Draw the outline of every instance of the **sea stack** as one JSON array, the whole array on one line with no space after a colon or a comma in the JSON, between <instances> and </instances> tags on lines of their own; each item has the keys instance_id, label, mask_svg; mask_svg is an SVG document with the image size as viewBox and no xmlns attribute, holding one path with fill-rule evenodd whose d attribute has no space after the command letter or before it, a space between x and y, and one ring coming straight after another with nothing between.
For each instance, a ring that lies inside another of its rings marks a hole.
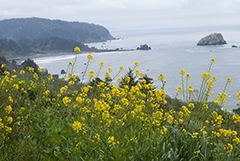
<instances>
[{"instance_id":1,"label":"sea stack","mask_svg":"<svg viewBox=\"0 0 240 161\"><path fill-rule=\"evenodd\" d=\"M211 34L201 39L197 44L197 46L201 46L212 45L221 45L226 44L226 42L223 37L220 33L215 33Z\"/></svg>"}]
</instances>

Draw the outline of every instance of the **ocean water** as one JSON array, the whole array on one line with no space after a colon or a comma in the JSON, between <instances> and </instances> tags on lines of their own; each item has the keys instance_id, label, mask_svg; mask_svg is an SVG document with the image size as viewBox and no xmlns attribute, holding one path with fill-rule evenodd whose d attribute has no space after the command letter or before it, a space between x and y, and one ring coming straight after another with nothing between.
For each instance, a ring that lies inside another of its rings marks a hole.
<instances>
[{"instance_id":1,"label":"ocean water","mask_svg":"<svg viewBox=\"0 0 240 161\"><path fill-rule=\"evenodd\" d=\"M236 105L238 102L235 95L240 89L240 48L231 48L232 45L236 45L240 46L240 27L215 27L211 28L193 28L171 29L131 30L116 31L112 32L112 35L120 39L110 41L103 43L91 43L86 45L96 47L100 49L113 49L117 48L130 49L135 49L142 44L148 44L153 49L148 51L123 51L113 52L91 53L94 57L88 69L97 72L99 68L99 62L102 61L105 63L105 67L100 71L100 78L104 79L104 75L109 66L113 68L112 77L116 75L119 70L119 66L124 66L125 71L118 76L122 78L130 66L130 68L134 66L134 61L138 61L141 65L137 68L146 74L154 80L154 84L157 88L161 88L161 82L156 79L163 72L167 82L165 88L168 96L175 97L176 93L176 87L181 84L181 76L178 71L184 68L186 72L191 74L191 80L189 80L189 85L192 85L194 89L199 90L202 81L201 76L202 72L207 72L211 58L215 58L216 62L212 68L211 73L218 78L218 81L214 83L213 87L211 100L217 100L217 92L222 92L226 82L226 77L231 77L232 81L231 85L227 87L228 98L227 101L227 108L231 110L238 107ZM69 61L73 61L75 57L75 53L65 53L67 54L35 58L32 59L41 67L45 69L46 67L51 74L59 74L61 78L60 72L62 69L66 70ZM197 42L203 37L207 35L216 32L222 34L227 43L226 45L216 46L196 46ZM77 57L76 67L73 73L80 77L86 66L83 64L87 62L87 53L80 53Z\"/></svg>"}]
</instances>

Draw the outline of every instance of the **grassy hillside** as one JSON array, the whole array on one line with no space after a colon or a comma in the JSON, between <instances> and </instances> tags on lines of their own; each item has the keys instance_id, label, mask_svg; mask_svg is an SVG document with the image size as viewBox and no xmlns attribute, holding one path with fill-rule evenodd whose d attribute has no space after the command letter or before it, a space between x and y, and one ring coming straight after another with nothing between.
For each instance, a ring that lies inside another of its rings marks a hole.
<instances>
[{"instance_id":1,"label":"grassy hillside","mask_svg":"<svg viewBox=\"0 0 240 161\"><path fill-rule=\"evenodd\" d=\"M167 82L163 74L159 74L158 81L162 82L162 89L154 89L153 81L138 70L139 63L134 61L134 67L124 76L120 76L124 68L120 65L118 75L111 76L112 68L108 68L106 75L107 80L113 79L120 83L117 87L96 78L104 65L104 61L99 63L99 72L87 71L93 57L89 53L85 70L79 81L73 72L75 61L69 63L65 77L61 80L54 79L50 73L45 77L41 76L42 70L30 67L19 71L14 70L6 71L7 64L0 62L0 67L3 74L0 78L0 109L0 142L1 160L152 160L175 161L181 160L202 161L215 160L222 161L229 160L236 161L240 160L240 116L221 109L225 104L227 96L225 90L231 83L231 78L227 78L223 92L218 94L217 100L208 103L213 84L218 79L209 73L202 73L202 85L197 99L193 94L193 89L188 84L191 75L181 68L179 72L182 77L182 86L178 86L176 90L179 96L173 99L166 96L164 86ZM213 58L209 62L210 68L216 62ZM236 99L240 99L240 93L236 94ZM83 81L88 82L83 85Z\"/></svg>"}]
</instances>

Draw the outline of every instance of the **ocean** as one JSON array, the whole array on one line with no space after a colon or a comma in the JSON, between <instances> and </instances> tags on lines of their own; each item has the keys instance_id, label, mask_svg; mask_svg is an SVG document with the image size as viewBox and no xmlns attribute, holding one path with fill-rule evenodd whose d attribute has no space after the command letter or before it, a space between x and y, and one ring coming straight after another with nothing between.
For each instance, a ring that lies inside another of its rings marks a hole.
<instances>
[{"instance_id":1,"label":"ocean","mask_svg":"<svg viewBox=\"0 0 240 161\"><path fill-rule=\"evenodd\" d=\"M186 73L191 73L191 78L188 85L192 85L195 90L199 90L202 81L201 76L202 73L207 72L211 58L215 58L216 62L212 68L211 73L218 78L218 82L214 82L211 100L217 100L217 92L222 92L227 81L226 78L231 77L233 82L227 88L226 92L228 93L227 104L227 109L231 110L237 108L238 101L235 94L240 90L240 48L233 48L230 46L235 45L240 46L240 26L222 26L224 27L198 28L181 28L159 29L142 29L136 30L132 29L124 30L112 31L111 34L119 39L103 42L86 44L91 47L93 46L100 49L135 49L141 45L146 44L150 46L153 50L143 51L138 50L130 51L122 51L110 52L92 53L93 59L88 69L97 72L99 68L99 62L102 61L105 63L105 67L101 70L100 77L102 80L109 66L113 69L112 76L113 77L119 72L119 66L123 66L126 70L117 77L123 77L130 67L131 69L134 65L134 61L138 61L140 65L137 69L144 73L149 77L153 78L154 84L159 90L162 86L160 81L157 80L157 76L163 73L166 79L165 91L170 97L174 98L176 94L176 87L181 84L181 76L178 71L181 69L185 69ZM60 70L67 68L69 61L73 61L75 57L75 52L58 55L54 55L43 57L37 57L32 59L42 68L47 68L51 74L59 74L61 78ZM226 41L227 45L215 46L196 46L198 40L212 33L221 33ZM87 66L83 65L87 62L87 53L78 53L76 66L74 73L81 78L82 73ZM112 81L115 86L117 81Z\"/></svg>"}]
</instances>

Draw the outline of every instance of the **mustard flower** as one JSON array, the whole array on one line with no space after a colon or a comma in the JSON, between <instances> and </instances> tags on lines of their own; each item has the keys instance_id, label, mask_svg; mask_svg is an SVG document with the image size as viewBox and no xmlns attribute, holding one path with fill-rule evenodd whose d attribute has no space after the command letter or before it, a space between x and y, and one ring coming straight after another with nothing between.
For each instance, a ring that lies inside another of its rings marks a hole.
<instances>
[{"instance_id":1,"label":"mustard flower","mask_svg":"<svg viewBox=\"0 0 240 161\"><path fill-rule=\"evenodd\" d=\"M9 101L13 103L13 100L11 96L8 97Z\"/></svg>"},{"instance_id":2,"label":"mustard flower","mask_svg":"<svg viewBox=\"0 0 240 161\"><path fill-rule=\"evenodd\" d=\"M110 118L110 116L109 111L105 110L102 114L103 121L104 120L108 120L106 119Z\"/></svg>"},{"instance_id":3,"label":"mustard flower","mask_svg":"<svg viewBox=\"0 0 240 161\"><path fill-rule=\"evenodd\" d=\"M4 128L3 122L2 124L0 120L0 129ZM0 119L1 119L1 118L0 117Z\"/></svg>"},{"instance_id":4,"label":"mustard flower","mask_svg":"<svg viewBox=\"0 0 240 161\"><path fill-rule=\"evenodd\" d=\"M62 100L65 106L67 106L67 104L71 102L71 99L69 97L65 96Z\"/></svg>"},{"instance_id":5,"label":"mustard flower","mask_svg":"<svg viewBox=\"0 0 240 161\"><path fill-rule=\"evenodd\" d=\"M208 109L208 105L207 104L203 104L203 107L206 111Z\"/></svg>"},{"instance_id":6,"label":"mustard flower","mask_svg":"<svg viewBox=\"0 0 240 161\"><path fill-rule=\"evenodd\" d=\"M113 70L110 66L108 69L108 70L110 74Z\"/></svg>"},{"instance_id":7,"label":"mustard flower","mask_svg":"<svg viewBox=\"0 0 240 161\"><path fill-rule=\"evenodd\" d=\"M217 77L215 76L213 76L213 80L216 81L217 81Z\"/></svg>"},{"instance_id":8,"label":"mustard flower","mask_svg":"<svg viewBox=\"0 0 240 161\"><path fill-rule=\"evenodd\" d=\"M19 89L19 85L18 84L14 84L13 87L14 88L18 90Z\"/></svg>"},{"instance_id":9,"label":"mustard flower","mask_svg":"<svg viewBox=\"0 0 240 161\"><path fill-rule=\"evenodd\" d=\"M112 77L111 76L109 72L107 70L105 76L108 78Z\"/></svg>"},{"instance_id":10,"label":"mustard flower","mask_svg":"<svg viewBox=\"0 0 240 161\"><path fill-rule=\"evenodd\" d=\"M140 72L140 70L136 69L135 72L135 73L137 76Z\"/></svg>"},{"instance_id":11,"label":"mustard flower","mask_svg":"<svg viewBox=\"0 0 240 161\"><path fill-rule=\"evenodd\" d=\"M183 116L183 112L181 110L178 114L180 117L181 119Z\"/></svg>"},{"instance_id":12,"label":"mustard flower","mask_svg":"<svg viewBox=\"0 0 240 161\"><path fill-rule=\"evenodd\" d=\"M188 78L190 80L191 79L190 76L192 76L188 73L186 73L185 78Z\"/></svg>"},{"instance_id":13,"label":"mustard flower","mask_svg":"<svg viewBox=\"0 0 240 161\"><path fill-rule=\"evenodd\" d=\"M212 61L214 63L217 61L213 58L211 58L210 61Z\"/></svg>"},{"instance_id":14,"label":"mustard flower","mask_svg":"<svg viewBox=\"0 0 240 161\"><path fill-rule=\"evenodd\" d=\"M139 76L143 76L142 77L145 75L143 74L145 73L141 72L140 71Z\"/></svg>"},{"instance_id":15,"label":"mustard flower","mask_svg":"<svg viewBox=\"0 0 240 161\"><path fill-rule=\"evenodd\" d=\"M67 91L67 87L65 86L61 88L60 89L60 93L62 94L66 92Z\"/></svg>"},{"instance_id":16,"label":"mustard flower","mask_svg":"<svg viewBox=\"0 0 240 161\"><path fill-rule=\"evenodd\" d=\"M4 68L5 64L3 63L1 66L1 68Z\"/></svg>"},{"instance_id":17,"label":"mustard flower","mask_svg":"<svg viewBox=\"0 0 240 161\"><path fill-rule=\"evenodd\" d=\"M180 93L184 92L183 91L183 88L180 86L179 86L175 89Z\"/></svg>"},{"instance_id":18,"label":"mustard flower","mask_svg":"<svg viewBox=\"0 0 240 161\"><path fill-rule=\"evenodd\" d=\"M125 71L124 70L124 67L122 66L119 67L121 72Z\"/></svg>"},{"instance_id":19,"label":"mustard flower","mask_svg":"<svg viewBox=\"0 0 240 161\"><path fill-rule=\"evenodd\" d=\"M75 47L74 50L76 52L80 52L80 48L79 47Z\"/></svg>"},{"instance_id":20,"label":"mustard flower","mask_svg":"<svg viewBox=\"0 0 240 161\"><path fill-rule=\"evenodd\" d=\"M38 68L38 70L41 74L43 72L41 68Z\"/></svg>"},{"instance_id":21,"label":"mustard flower","mask_svg":"<svg viewBox=\"0 0 240 161\"><path fill-rule=\"evenodd\" d=\"M109 147L110 147L116 144L116 142L114 140L114 136L110 136L108 137L108 141Z\"/></svg>"},{"instance_id":22,"label":"mustard flower","mask_svg":"<svg viewBox=\"0 0 240 161\"><path fill-rule=\"evenodd\" d=\"M92 54L88 54L87 57L89 60L92 60L93 58Z\"/></svg>"},{"instance_id":23,"label":"mustard flower","mask_svg":"<svg viewBox=\"0 0 240 161\"><path fill-rule=\"evenodd\" d=\"M121 78L117 78L117 82L121 82L123 80Z\"/></svg>"},{"instance_id":24,"label":"mustard flower","mask_svg":"<svg viewBox=\"0 0 240 161\"><path fill-rule=\"evenodd\" d=\"M229 85L231 85L232 79L233 78L227 77L226 80L228 81Z\"/></svg>"},{"instance_id":25,"label":"mustard flower","mask_svg":"<svg viewBox=\"0 0 240 161\"><path fill-rule=\"evenodd\" d=\"M74 121L74 123L72 125L74 130L77 131L78 134L79 130L82 130L84 128L82 123L78 122L79 121Z\"/></svg>"},{"instance_id":26,"label":"mustard flower","mask_svg":"<svg viewBox=\"0 0 240 161\"><path fill-rule=\"evenodd\" d=\"M30 67L26 67L29 72L32 73L34 72L34 68Z\"/></svg>"},{"instance_id":27,"label":"mustard flower","mask_svg":"<svg viewBox=\"0 0 240 161\"><path fill-rule=\"evenodd\" d=\"M70 78L74 75L71 73L72 72L68 73L68 78Z\"/></svg>"},{"instance_id":28,"label":"mustard flower","mask_svg":"<svg viewBox=\"0 0 240 161\"><path fill-rule=\"evenodd\" d=\"M166 80L163 74L161 73L157 78L157 80L161 80L166 81Z\"/></svg>"},{"instance_id":29,"label":"mustard flower","mask_svg":"<svg viewBox=\"0 0 240 161\"><path fill-rule=\"evenodd\" d=\"M74 85L75 82L73 81L69 81L68 84L69 86Z\"/></svg>"},{"instance_id":30,"label":"mustard flower","mask_svg":"<svg viewBox=\"0 0 240 161\"><path fill-rule=\"evenodd\" d=\"M195 134L194 132L192 138L197 138L198 134L196 131Z\"/></svg>"},{"instance_id":31,"label":"mustard flower","mask_svg":"<svg viewBox=\"0 0 240 161\"><path fill-rule=\"evenodd\" d=\"M24 69L23 71L22 69L20 72L21 75L25 73Z\"/></svg>"},{"instance_id":32,"label":"mustard flower","mask_svg":"<svg viewBox=\"0 0 240 161\"><path fill-rule=\"evenodd\" d=\"M189 94L193 94L194 90L193 88L189 88L188 92Z\"/></svg>"},{"instance_id":33,"label":"mustard flower","mask_svg":"<svg viewBox=\"0 0 240 161\"><path fill-rule=\"evenodd\" d=\"M5 130L7 133L11 133L12 129L13 128L9 127L5 126Z\"/></svg>"},{"instance_id":34,"label":"mustard flower","mask_svg":"<svg viewBox=\"0 0 240 161\"><path fill-rule=\"evenodd\" d=\"M69 63L70 66L73 66L73 64L71 60Z\"/></svg>"},{"instance_id":35,"label":"mustard flower","mask_svg":"<svg viewBox=\"0 0 240 161\"><path fill-rule=\"evenodd\" d=\"M17 78L17 75L12 75L11 78Z\"/></svg>"},{"instance_id":36,"label":"mustard flower","mask_svg":"<svg viewBox=\"0 0 240 161\"><path fill-rule=\"evenodd\" d=\"M100 67L104 67L104 62L100 62L99 65Z\"/></svg>"},{"instance_id":37,"label":"mustard flower","mask_svg":"<svg viewBox=\"0 0 240 161\"><path fill-rule=\"evenodd\" d=\"M185 71L186 70L182 69L178 71L180 72L179 73L183 75L184 75Z\"/></svg>"},{"instance_id":38,"label":"mustard flower","mask_svg":"<svg viewBox=\"0 0 240 161\"><path fill-rule=\"evenodd\" d=\"M12 108L9 104L5 109L5 111L9 114L12 110Z\"/></svg>"},{"instance_id":39,"label":"mustard flower","mask_svg":"<svg viewBox=\"0 0 240 161\"><path fill-rule=\"evenodd\" d=\"M184 111L186 116L189 117L189 114L192 112L188 110L186 106L182 106L183 111Z\"/></svg>"},{"instance_id":40,"label":"mustard flower","mask_svg":"<svg viewBox=\"0 0 240 161\"><path fill-rule=\"evenodd\" d=\"M194 104L193 103L189 103L188 106L189 107L192 109L190 110L194 109Z\"/></svg>"},{"instance_id":41,"label":"mustard flower","mask_svg":"<svg viewBox=\"0 0 240 161\"><path fill-rule=\"evenodd\" d=\"M179 124L182 124L183 122L183 120L181 119L179 119Z\"/></svg>"},{"instance_id":42,"label":"mustard flower","mask_svg":"<svg viewBox=\"0 0 240 161\"><path fill-rule=\"evenodd\" d=\"M49 72L48 74L48 79L47 77L48 81L49 81L53 79L53 77Z\"/></svg>"},{"instance_id":43,"label":"mustard flower","mask_svg":"<svg viewBox=\"0 0 240 161\"><path fill-rule=\"evenodd\" d=\"M37 73L34 73L33 78L35 78L37 81L38 79L39 78Z\"/></svg>"},{"instance_id":44,"label":"mustard flower","mask_svg":"<svg viewBox=\"0 0 240 161\"><path fill-rule=\"evenodd\" d=\"M8 117L7 119L7 123L8 121L10 125L11 124L13 120L13 118L12 117Z\"/></svg>"},{"instance_id":45,"label":"mustard flower","mask_svg":"<svg viewBox=\"0 0 240 161\"><path fill-rule=\"evenodd\" d=\"M49 90L45 90L47 91L43 92L44 95L47 95L51 92Z\"/></svg>"},{"instance_id":46,"label":"mustard flower","mask_svg":"<svg viewBox=\"0 0 240 161\"><path fill-rule=\"evenodd\" d=\"M92 78L94 77L95 73L94 71L89 71L89 77Z\"/></svg>"},{"instance_id":47,"label":"mustard flower","mask_svg":"<svg viewBox=\"0 0 240 161\"><path fill-rule=\"evenodd\" d=\"M134 62L135 66L139 67L137 66L139 66L139 62L137 61Z\"/></svg>"},{"instance_id":48,"label":"mustard flower","mask_svg":"<svg viewBox=\"0 0 240 161\"><path fill-rule=\"evenodd\" d=\"M125 78L127 85L130 81L130 77L128 76L127 76Z\"/></svg>"}]
</instances>

